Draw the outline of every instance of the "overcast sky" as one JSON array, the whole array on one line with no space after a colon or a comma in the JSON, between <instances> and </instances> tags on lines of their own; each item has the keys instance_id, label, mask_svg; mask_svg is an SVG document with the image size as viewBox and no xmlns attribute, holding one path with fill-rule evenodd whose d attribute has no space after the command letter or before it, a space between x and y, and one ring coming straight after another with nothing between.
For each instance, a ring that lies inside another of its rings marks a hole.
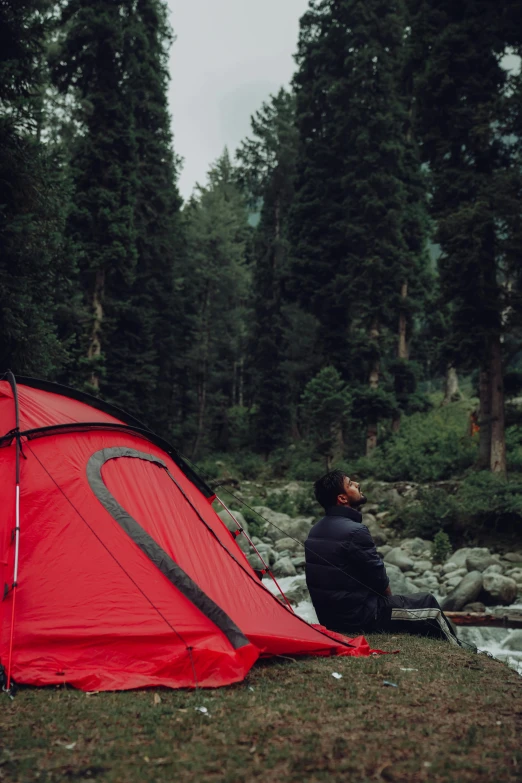
<instances>
[{"instance_id":1,"label":"overcast sky","mask_svg":"<svg viewBox=\"0 0 522 783\"><path fill-rule=\"evenodd\" d=\"M171 24L177 38L171 49L170 66L171 79L169 98L173 124L175 152L185 158L179 184L183 198L189 197L196 182L204 183L209 166L221 153L226 144L233 154L239 143L250 131L250 117L270 95L289 82L294 71L292 55L296 52L299 19L308 6L308 0L168 0Z\"/></svg>"}]
</instances>

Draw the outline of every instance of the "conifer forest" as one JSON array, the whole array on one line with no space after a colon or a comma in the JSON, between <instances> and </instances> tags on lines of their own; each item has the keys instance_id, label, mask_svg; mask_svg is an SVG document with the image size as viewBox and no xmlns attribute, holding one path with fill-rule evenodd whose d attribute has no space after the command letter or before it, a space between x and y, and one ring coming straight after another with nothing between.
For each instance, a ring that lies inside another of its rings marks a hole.
<instances>
[{"instance_id":1,"label":"conifer forest","mask_svg":"<svg viewBox=\"0 0 522 783\"><path fill-rule=\"evenodd\" d=\"M177 27L163 0L0 0L0 371L48 379L100 396L137 417L198 464L229 457L247 474L265 465L273 472L309 480L328 465L354 464L361 475L375 473L393 479L442 479L474 468L504 476L522 471L522 410L516 403L522 392L522 80L519 64L522 51L522 3L509 0L311 0L300 22L292 84L271 95L252 117L250 135L209 165L207 178L184 203L177 185L182 163L176 150L176 116L170 115L167 99L168 78L190 78L190 73L169 76L167 60ZM440 426L441 411L462 401L476 434Z\"/></svg>"}]
</instances>

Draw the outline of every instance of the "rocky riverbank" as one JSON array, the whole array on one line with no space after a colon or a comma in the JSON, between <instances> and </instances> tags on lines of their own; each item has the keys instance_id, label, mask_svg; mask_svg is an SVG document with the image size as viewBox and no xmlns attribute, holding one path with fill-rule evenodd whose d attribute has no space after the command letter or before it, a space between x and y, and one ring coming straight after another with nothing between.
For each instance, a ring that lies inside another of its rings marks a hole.
<instances>
[{"instance_id":1,"label":"rocky riverbank","mask_svg":"<svg viewBox=\"0 0 522 783\"><path fill-rule=\"evenodd\" d=\"M403 539L386 523L394 517L390 511L381 511L378 504L367 504L364 509L363 521L369 529L387 569L393 594L410 594L416 592L430 592L436 596L444 609L455 611L493 611L495 607L516 606L522 604L522 548L511 551L498 551L485 547L464 547L450 553L443 562L435 562L433 556L434 542L417 537ZM315 516L292 516L265 505L255 505L251 507L260 516L254 526L258 535L253 534L242 512L233 512L238 522L248 533L263 559L278 579L284 579L285 595L294 606L302 605L306 615L309 598L304 577L305 558L303 545ZM239 536L238 542L254 569L263 568L263 564L244 536ZM508 644L506 649L522 653L522 631L513 631L505 638L499 639L498 644ZM276 491L290 493L300 491L296 481ZM224 509L219 515L230 529L236 527Z\"/></svg>"}]
</instances>

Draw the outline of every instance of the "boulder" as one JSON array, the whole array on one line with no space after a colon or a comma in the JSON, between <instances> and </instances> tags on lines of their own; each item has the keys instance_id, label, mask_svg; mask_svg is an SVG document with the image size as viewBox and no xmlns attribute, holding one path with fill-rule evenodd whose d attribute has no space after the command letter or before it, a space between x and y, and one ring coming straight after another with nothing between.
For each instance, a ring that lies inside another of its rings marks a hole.
<instances>
[{"instance_id":1,"label":"boulder","mask_svg":"<svg viewBox=\"0 0 522 783\"><path fill-rule=\"evenodd\" d=\"M475 601L482 590L483 580L482 572L477 571L467 573L456 587L444 600L442 604L443 610L452 611L459 611L467 604Z\"/></svg>"},{"instance_id":2,"label":"boulder","mask_svg":"<svg viewBox=\"0 0 522 783\"><path fill-rule=\"evenodd\" d=\"M502 574L503 572L503 567L498 563L494 563L490 565L483 571L484 575L491 573L495 573Z\"/></svg>"},{"instance_id":3,"label":"boulder","mask_svg":"<svg viewBox=\"0 0 522 783\"><path fill-rule=\"evenodd\" d=\"M445 584L448 589L452 590L460 584L464 577L464 575L455 573L456 575L451 574L449 578L445 580Z\"/></svg>"},{"instance_id":4,"label":"boulder","mask_svg":"<svg viewBox=\"0 0 522 783\"><path fill-rule=\"evenodd\" d=\"M505 575L515 580L518 584L522 584L522 568L514 568L506 571Z\"/></svg>"},{"instance_id":5,"label":"boulder","mask_svg":"<svg viewBox=\"0 0 522 783\"><path fill-rule=\"evenodd\" d=\"M431 571L432 567L431 561L427 560L419 560L414 563L414 570L418 573L423 573L427 571Z\"/></svg>"},{"instance_id":6,"label":"boulder","mask_svg":"<svg viewBox=\"0 0 522 783\"><path fill-rule=\"evenodd\" d=\"M399 547L395 547L389 551L384 558L385 563L389 563L398 567L402 571L408 571L413 569L413 560Z\"/></svg>"},{"instance_id":7,"label":"boulder","mask_svg":"<svg viewBox=\"0 0 522 783\"><path fill-rule=\"evenodd\" d=\"M450 562L455 563L456 568L465 567L466 565L466 558L470 555L474 548L466 547L457 550L447 558L446 563L447 564Z\"/></svg>"},{"instance_id":8,"label":"boulder","mask_svg":"<svg viewBox=\"0 0 522 783\"><path fill-rule=\"evenodd\" d=\"M310 600L310 596L307 587L304 575L301 575L296 578L288 589L285 594L291 604L296 605L306 600Z\"/></svg>"},{"instance_id":9,"label":"boulder","mask_svg":"<svg viewBox=\"0 0 522 783\"><path fill-rule=\"evenodd\" d=\"M272 570L275 576L278 577L296 576L297 572L295 567L290 558L291 557L283 557L277 560Z\"/></svg>"},{"instance_id":10,"label":"boulder","mask_svg":"<svg viewBox=\"0 0 522 783\"><path fill-rule=\"evenodd\" d=\"M482 602L477 601L470 603L466 604L461 610L465 612L476 613L481 613L485 612L486 607Z\"/></svg>"},{"instance_id":11,"label":"boulder","mask_svg":"<svg viewBox=\"0 0 522 783\"><path fill-rule=\"evenodd\" d=\"M511 631L507 637L500 643L500 647L507 650L519 652L522 652L522 629L516 629Z\"/></svg>"},{"instance_id":12,"label":"boulder","mask_svg":"<svg viewBox=\"0 0 522 783\"><path fill-rule=\"evenodd\" d=\"M442 574L448 574L448 573L456 571L459 567L459 565L455 562L452 560L448 560L441 568L441 569Z\"/></svg>"},{"instance_id":13,"label":"boulder","mask_svg":"<svg viewBox=\"0 0 522 783\"><path fill-rule=\"evenodd\" d=\"M302 557L295 557L291 558L291 560L297 571L301 573L305 569L306 561L305 556L300 556Z\"/></svg>"},{"instance_id":14,"label":"boulder","mask_svg":"<svg viewBox=\"0 0 522 783\"><path fill-rule=\"evenodd\" d=\"M386 545L387 540L387 534L380 526L376 521L372 523L368 523L365 518L364 523L368 528L371 535L376 546Z\"/></svg>"},{"instance_id":15,"label":"boulder","mask_svg":"<svg viewBox=\"0 0 522 783\"><path fill-rule=\"evenodd\" d=\"M391 546L387 544L383 545L381 545L377 547L378 554L384 559L385 555L392 550Z\"/></svg>"},{"instance_id":16,"label":"boulder","mask_svg":"<svg viewBox=\"0 0 522 783\"><path fill-rule=\"evenodd\" d=\"M492 565L498 564L498 560L492 556L488 549L484 548L477 548L470 553L466 558L466 568L470 571L477 571L484 572L486 568Z\"/></svg>"},{"instance_id":17,"label":"boulder","mask_svg":"<svg viewBox=\"0 0 522 783\"><path fill-rule=\"evenodd\" d=\"M486 574L483 579L483 585L484 591L488 599L494 604L510 605L515 600L518 591L517 584L512 578L496 574Z\"/></svg>"},{"instance_id":18,"label":"boulder","mask_svg":"<svg viewBox=\"0 0 522 783\"><path fill-rule=\"evenodd\" d=\"M294 537L303 542L306 540L309 531L314 519L313 517L304 517L292 518L288 515L280 512L276 512L265 506L255 506L254 510L267 520L268 524L266 530L266 535L272 543L289 536Z\"/></svg>"},{"instance_id":19,"label":"boulder","mask_svg":"<svg viewBox=\"0 0 522 783\"><path fill-rule=\"evenodd\" d=\"M409 579L405 577L400 568L390 563L386 563L386 569L390 582L390 586L393 594L398 595L406 595L419 592L417 586Z\"/></svg>"},{"instance_id":20,"label":"boulder","mask_svg":"<svg viewBox=\"0 0 522 783\"><path fill-rule=\"evenodd\" d=\"M246 555L248 561L252 568L258 570L263 570L264 566L257 554L255 552Z\"/></svg>"},{"instance_id":21,"label":"boulder","mask_svg":"<svg viewBox=\"0 0 522 783\"><path fill-rule=\"evenodd\" d=\"M419 537L413 538L405 539L401 542L400 547L402 549L409 555L413 557L420 557L425 551L429 551L431 546L432 546L431 542L425 541Z\"/></svg>"},{"instance_id":22,"label":"boulder","mask_svg":"<svg viewBox=\"0 0 522 783\"><path fill-rule=\"evenodd\" d=\"M501 556L503 559L509 562L518 564L522 565L522 552L509 552Z\"/></svg>"},{"instance_id":23,"label":"boulder","mask_svg":"<svg viewBox=\"0 0 522 783\"><path fill-rule=\"evenodd\" d=\"M246 521L243 515L240 511L231 511L231 513L237 522L237 525L228 512L224 508L217 513L220 518L224 523L229 530L233 532L237 529L238 525L243 528L244 528L247 533L249 533L248 523Z\"/></svg>"},{"instance_id":24,"label":"boulder","mask_svg":"<svg viewBox=\"0 0 522 783\"><path fill-rule=\"evenodd\" d=\"M453 579L458 578L462 579L468 572L466 568L459 568L446 574L442 577L444 582L448 582Z\"/></svg>"},{"instance_id":25,"label":"boulder","mask_svg":"<svg viewBox=\"0 0 522 783\"><path fill-rule=\"evenodd\" d=\"M275 552L281 552L287 550L294 554L302 551L301 545L295 540L292 538L286 537L282 538L275 542L274 546Z\"/></svg>"}]
</instances>

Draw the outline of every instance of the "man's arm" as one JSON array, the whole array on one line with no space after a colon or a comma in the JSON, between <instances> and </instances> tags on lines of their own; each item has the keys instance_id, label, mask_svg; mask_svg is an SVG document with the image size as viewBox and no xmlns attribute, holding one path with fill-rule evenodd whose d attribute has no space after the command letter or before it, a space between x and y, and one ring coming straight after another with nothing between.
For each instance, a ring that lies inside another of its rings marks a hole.
<instances>
[{"instance_id":1,"label":"man's arm","mask_svg":"<svg viewBox=\"0 0 522 783\"><path fill-rule=\"evenodd\" d=\"M356 549L356 556L364 576L364 583L366 587L374 591L380 595L392 595L389 585L389 581L384 564L377 552L374 542L368 529L365 525L361 524L353 540L353 543Z\"/></svg>"}]
</instances>

